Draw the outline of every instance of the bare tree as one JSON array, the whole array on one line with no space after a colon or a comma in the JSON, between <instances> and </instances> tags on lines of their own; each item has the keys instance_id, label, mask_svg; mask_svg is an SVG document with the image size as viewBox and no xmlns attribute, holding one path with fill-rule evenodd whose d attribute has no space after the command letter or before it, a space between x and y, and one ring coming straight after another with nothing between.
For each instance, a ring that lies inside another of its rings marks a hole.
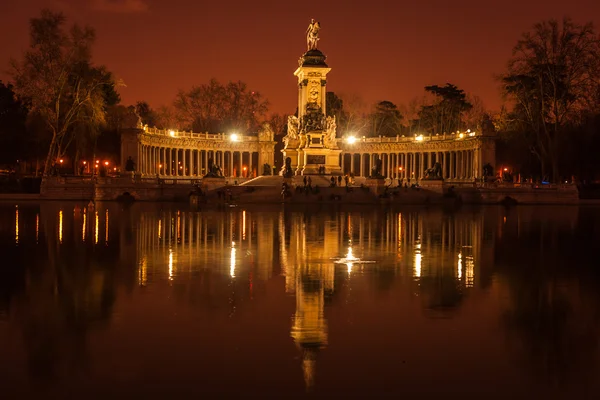
<instances>
[{"instance_id":1,"label":"bare tree","mask_svg":"<svg viewBox=\"0 0 600 400\"><path fill-rule=\"evenodd\" d=\"M30 104L31 112L40 116L46 123L52 135L44 168L44 174L48 175L57 158L61 157L77 132L76 126L100 124L105 121L105 87L115 84L110 74L102 68L93 67L91 63L91 50L95 37L93 28L74 25L66 33L65 26L66 19L62 13L55 13L49 10L43 10L40 17L31 19L30 28L30 47L21 61L11 61L16 94Z\"/></svg>"},{"instance_id":2,"label":"bare tree","mask_svg":"<svg viewBox=\"0 0 600 400\"><path fill-rule=\"evenodd\" d=\"M583 25L576 24L568 18L564 18L561 23L555 20L543 21L535 24L531 32L525 33L514 48L506 73L500 77L504 93L515 105L512 111L512 119L521 131L531 137L531 151L539 158L543 176L549 163L552 173L552 178L555 182L560 179L559 168L560 147L573 126L580 123L584 117L597 108L596 100L600 79L600 41L591 23Z\"/></svg>"},{"instance_id":3,"label":"bare tree","mask_svg":"<svg viewBox=\"0 0 600 400\"><path fill-rule=\"evenodd\" d=\"M241 132L256 133L260 124L266 116L268 109L268 103L258 92L249 90L246 84L242 82L230 82L224 85L213 79L209 83L193 87L188 91L179 91L174 103L174 107L177 118L183 126L194 131L207 132L241 131Z\"/></svg>"}]
</instances>

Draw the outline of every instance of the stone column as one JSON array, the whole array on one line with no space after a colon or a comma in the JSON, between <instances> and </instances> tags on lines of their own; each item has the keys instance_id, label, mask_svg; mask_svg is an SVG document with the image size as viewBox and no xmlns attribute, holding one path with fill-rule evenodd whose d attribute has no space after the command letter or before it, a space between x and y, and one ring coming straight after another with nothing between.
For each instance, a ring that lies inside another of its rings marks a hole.
<instances>
[{"instance_id":1,"label":"stone column","mask_svg":"<svg viewBox=\"0 0 600 400\"><path fill-rule=\"evenodd\" d=\"M175 150L175 172L174 174L176 177L179 176L180 169L179 168L179 150L177 147Z\"/></svg>"},{"instance_id":2,"label":"stone column","mask_svg":"<svg viewBox=\"0 0 600 400\"><path fill-rule=\"evenodd\" d=\"M354 153L349 153L350 157L350 174L353 174L354 172Z\"/></svg>"},{"instance_id":3,"label":"stone column","mask_svg":"<svg viewBox=\"0 0 600 400\"><path fill-rule=\"evenodd\" d=\"M249 160L248 165L249 177L253 178L253 159L252 161L253 156L253 152L251 150L249 153Z\"/></svg>"},{"instance_id":4,"label":"stone column","mask_svg":"<svg viewBox=\"0 0 600 400\"><path fill-rule=\"evenodd\" d=\"M419 175L419 179L422 179L424 176L425 161L424 158L425 152L421 152L420 155L420 166Z\"/></svg>"},{"instance_id":5,"label":"stone column","mask_svg":"<svg viewBox=\"0 0 600 400\"><path fill-rule=\"evenodd\" d=\"M233 177L233 151L229 151L229 162L228 175L229 177Z\"/></svg>"},{"instance_id":6,"label":"stone column","mask_svg":"<svg viewBox=\"0 0 600 400\"><path fill-rule=\"evenodd\" d=\"M243 169L242 171L243 163L243 153L241 150L239 153L239 164L238 173L238 177L242 177L242 175Z\"/></svg>"}]
</instances>

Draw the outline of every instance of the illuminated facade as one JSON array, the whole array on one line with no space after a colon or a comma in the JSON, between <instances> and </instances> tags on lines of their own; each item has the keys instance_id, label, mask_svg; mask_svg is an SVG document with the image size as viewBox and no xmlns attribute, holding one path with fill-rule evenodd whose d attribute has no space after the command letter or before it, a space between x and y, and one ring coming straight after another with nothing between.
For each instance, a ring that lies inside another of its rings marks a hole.
<instances>
[{"instance_id":1,"label":"illuminated facade","mask_svg":"<svg viewBox=\"0 0 600 400\"><path fill-rule=\"evenodd\" d=\"M201 177L208 173L211 162L218 166L225 177L250 177L262 175L264 164L274 165L274 135L269 125L264 125L256 136L250 136L234 134L219 134L197 133L168 130L161 130L145 127L137 129L128 129L123 132L121 139L121 170L125 172L129 156L133 160L136 166L136 172L142 176L177 178L186 178Z\"/></svg>"},{"instance_id":2,"label":"illuminated facade","mask_svg":"<svg viewBox=\"0 0 600 400\"><path fill-rule=\"evenodd\" d=\"M364 177L369 176L378 159L382 161L382 174L387 177L405 180L419 180L425 178L427 169L431 168L438 162L442 168L442 176L445 180L455 182L469 182L482 177L484 164L495 165L495 138L493 132L468 132L428 136L421 135L412 137L397 136L395 137L357 138L348 134L338 140L338 145L342 150L341 163L344 174L351 174Z\"/></svg>"}]
</instances>

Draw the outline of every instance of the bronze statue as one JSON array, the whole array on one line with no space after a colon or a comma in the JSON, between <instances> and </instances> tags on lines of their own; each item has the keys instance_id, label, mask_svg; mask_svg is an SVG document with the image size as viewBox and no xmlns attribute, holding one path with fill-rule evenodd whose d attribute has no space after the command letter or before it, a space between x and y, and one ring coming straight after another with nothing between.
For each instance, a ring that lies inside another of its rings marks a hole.
<instances>
[{"instance_id":1,"label":"bronze statue","mask_svg":"<svg viewBox=\"0 0 600 400\"><path fill-rule=\"evenodd\" d=\"M438 179L442 179L442 168L440 163L436 162L433 167L426 170L425 173L425 179L432 179L430 180Z\"/></svg>"},{"instance_id":2,"label":"bronze statue","mask_svg":"<svg viewBox=\"0 0 600 400\"><path fill-rule=\"evenodd\" d=\"M371 171L371 173L370 178L375 179L383 179L384 177L381 172L382 172L382 161L381 159L377 159Z\"/></svg>"},{"instance_id":3,"label":"bronze statue","mask_svg":"<svg viewBox=\"0 0 600 400\"><path fill-rule=\"evenodd\" d=\"M317 43L319 39L320 22L319 24L319 22L314 20L315 19L311 19L311 22L307 30L307 45L308 51L317 49Z\"/></svg>"},{"instance_id":4,"label":"bronze statue","mask_svg":"<svg viewBox=\"0 0 600 400\"><path fill-rule=\"evenodd\" d=\"M287 157L285 160L285 164L283 172L283 176L286 178L290 178L294 176L293 170L291 166L291 161L292 161L290 157Z\"/></svg>"},{"instance_id":5,"label":"bronze statue","mask_svg":"<svg viewBox=\"0 0 600 400\"><path fill-rule=\"evenodd\" d=\"M222 178L224 177L222 171L220 167L214 163L212 159L209 159L209 164L208 173L203 177L208 178Z\"/></svg>"}]
</instances>

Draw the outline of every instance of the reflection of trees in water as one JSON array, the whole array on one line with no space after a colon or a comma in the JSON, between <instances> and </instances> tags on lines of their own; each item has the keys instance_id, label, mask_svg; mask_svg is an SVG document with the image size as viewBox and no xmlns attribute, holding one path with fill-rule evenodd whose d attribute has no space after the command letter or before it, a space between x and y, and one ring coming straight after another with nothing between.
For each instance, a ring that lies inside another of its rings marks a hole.
<instances>
[{"instance_id":1,"label":"reflection of trees in water","mask_svg":"<svg viewBox=\"0 0 600 400\"><path fill-rule=\"evenodd\" d=\"M572 229L572 223L563 213L555 218L547 218L543 221L536 220L526 225L522 221L518 231L511 228L509 220L497 245L496 259L502 279L508 291L508 306L501 319L504 326L513 352L519 361L525 362L536 376L556 384L565 385L574 382L580 383L593 381L598 359L598 336L600 332L600 287L598 277L589 268L589 249L593 248L599 239L590 234L577 238L579 248L588 251L573 253L574 246L569 246L575 239L568 234Z\"/></svg>"},{"instance_id":2,"label":"reflection of trees in water","mask_svg":"<svg viewBox=\"0 0 600 400\"><path fill-rule=\"evenodd\" d=\"M78 218L76 210L74 217L73 208L64 207L63 234L63 243L59 244L57 228L58 205L45 204L41 206L40 222L46 238L45 253L42 245L30 249L38 254L38 259L30 265L23 265L27 270L27 279L23 290L15 295L13 309L14 318L21 326L26 351L28 355L28 366L31 376L38 379L51 378L67 374L71 378L78 373L84 372L88 364L86 349L86 340L90 330L104 326L109 321L115 299L114 265L116 252L111 248L78 242L69 232L80 232L81 226L74 222ZM104 257L104 262L97 262Z\"/></svg>"}]
</instances>

